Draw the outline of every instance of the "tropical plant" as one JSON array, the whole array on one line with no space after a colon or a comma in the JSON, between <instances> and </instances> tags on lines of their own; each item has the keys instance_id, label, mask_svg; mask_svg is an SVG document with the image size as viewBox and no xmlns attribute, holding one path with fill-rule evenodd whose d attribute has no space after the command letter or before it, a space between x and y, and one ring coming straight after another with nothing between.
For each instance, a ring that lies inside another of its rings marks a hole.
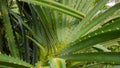
<instances>
[{"instance_id":1,"label":"tropical plant","mask_svg":"<svg viewBox=\"0 0 120 68\"><path fill-rule=\"evenodd\" d=\"M0 50L1 54L0 55L0 64L2 68L77 68L81 67L86 68L102 68L107 65L108 67L117 65L118 67L119 68L120 60L120 50L111 50L112 47L108 45L104 46L104 44L111 42L116 42L115 40L119 41L120 35L120 3L116 3L113 7L108 7L104 6L107 4L108 0L0 0L0 33ZM119 44L116 48L120 48ZM106 47L109 46L109 48Z\"/></svg>"}]
</instances>

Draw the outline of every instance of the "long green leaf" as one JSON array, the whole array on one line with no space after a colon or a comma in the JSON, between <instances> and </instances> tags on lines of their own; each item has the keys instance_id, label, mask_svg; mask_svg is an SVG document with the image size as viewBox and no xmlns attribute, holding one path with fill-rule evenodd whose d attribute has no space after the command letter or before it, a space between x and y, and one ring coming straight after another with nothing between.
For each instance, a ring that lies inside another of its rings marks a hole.
<instances>
[{"instance_id":1,"label":"long green leaf","mask_svg":"<svg viewBox=\"0 0 120 68\"><path fill-rule=\"evenodd\" d=\"M84 28L80 31L79 36L83 36L85 33L96 25L101 22L106 18L116 11L120 9L119 5L120 7L120 3L119 3L117 4L106 11L102 14L95 18L93 20L90 24L87 24L86 28L85 26L85 30ZM88 21L88 23L89 23L89 22Z\"/></svg>"},{"instance_id":2,"label":"long green leaf","mask_svg":"<svg viewBox=\"0 0 120 68\"><path fill-rule=\"evenodd\" d=\"M6 55L0 54L0 65L3 65L17 68L33 68L33 66L32 65L21 60L17 58L11 57Z\"/></svg>"},{"instance_id":3,"label":"long green leaf","mask_svg":"<svg viewBox=\"0 0 120 68\"><path fill-rule=\"evenodd\" d=\"M34 8L37 14L39 19L40 19L43 30L44 34L45 35L43 35L45 39L46 37L46 41L52 41L52 37L50 25L50 21L49 21L47 16L44 15L46 15L43 8L42 8L38 6L34 6Z\"/></svg>"},{"instance_id":4,"label":"long green leaf","mask_svg":"<svg viewBox=\"0 0 120 68\"><path fill-rule=\"evenodd\" d=\"M78 54L68 55L60 57L61 58L68 60L79 61L83 61L92 62L96 62L107 63L116 64L120 64L120 53L118 52L119 53L115 52L105 52L101 53L84 53Z\"/></svg>"},{"instance_id":5,"label":"long green leaf","mask_svg":"<svg viewBox=\"0 0 120 68\"><path fill-rule=\"evenodd\" d=\"M42 53L46 54L45 53L45 48L38 43L37 41L32 38L28 36L26 36L26 37L35 43L42 51Z\"/></svg>"},{"instance_id":6,"label":"long green leaf","mask_svg":"<svg viewBox=\"0 0 120 68\"><path fill-rule=\"evenodd\" d=\"M80 12L70 8L71 7L68 7L56 2L48 0L19 0L21 1L28 2L26 3L31 3L35 5L41 5L49 7L57 10L72 16L80 19L84 18L85 15L84 14Z\"/></svg>"},{"instance_id":7,"label":"long green leaf","mask_svg":"<svg viewBox=\"0 0 120 68\"><path fill-rule=\"evenodd\" d=\"M86 35L84 35L86 36L81 38L81 39L86 37L90 37L91 35L91 37L102 33L115 30L119 30L120 28L120 19L116 19L118 20L114 20L114 22L109 24L109 21L107 25L105 25L102 27Z\"/></svg>"},{"instance_id":8,"label":"long green leaf","mask_svg":"<svg viewBox=\"0 0 120 68\"><path fill-rule=\"evenodd\" d=\"M86 26L84 25L90 21L88 20L91 20L100 9L104 7L103 6L107 3L108 0L99 0L99 2L97 4L86 16L79 24L76 28L75 27L73 31L71 31L72 33L70 34L74 37L71 37L75 39L70 39L73 41L77 39L79 39L77 38L81 36L81 31L83 31L83 29L82 28ZM86 29L86 28L85 27L85 29Z\"/></svg>"},{"instance_id":9,"label":"long green leaf","mask_svg":"<svg viewBox=\"0 0 120 68\"><path fill-rule=\"evenodd\" d=\"M37 14L39 19L40 19L43 30L42 32L41 30L41 33L45 33L41 36L45 39L46 44L45 42L46 46L47 45L49 52L50 53L54 52L55 49L54 49L53 45L55 45L54 41L54 37L53 30L51 28L51 23L48 17L47 15L46 17L46 11L48 10L39 6L34 6L34 8ZM39 26L38 25L38 27L39 27ZM49 49L50 49L50 50L49 51Z\"/></svg>"},{"instance_id":10,"label":"long green leaf","mask_svg":"<svg viewBox=\"0 0 120 68\"><path fill-rule=\"evenodd\" d=\"M3 18L4 26L6 34L6 36L8 43L10 51L12 55L12 56L17 57L19 57L19 54L17 46L16 46L14 37L13 32L12 26L10 20L8 13L7 7L8 9L6 0L0 0L0 5L2 10Z\"/></svg>"},{"instance_id":11,"label":"long green leaf","mask_svg":"<svg viewBox=\"0 0 120 68\"><path fill-rule=\"evenodd\" d=\"M62 52L63 54L67 53L65 54L70 53L76 51L77 51L86 47L87 47L100 43L114 39L119 38L120 34L120 22L119 24L120 20L118 20L113 23L109 25L105 26L102 28L95 31L87 36L83 37L84 38L81 38L78 40L69 44L69 45L71 45Z\"/></svg>"}]
</instances>

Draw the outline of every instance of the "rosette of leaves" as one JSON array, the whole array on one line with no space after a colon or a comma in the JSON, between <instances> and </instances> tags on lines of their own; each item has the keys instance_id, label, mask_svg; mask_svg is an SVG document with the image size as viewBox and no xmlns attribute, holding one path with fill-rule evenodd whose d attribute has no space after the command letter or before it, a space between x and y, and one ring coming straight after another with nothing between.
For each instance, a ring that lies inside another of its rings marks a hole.
<instances>
[{"instance_id":1,"label":"rosette of leaves","mask_svg":"<svg viewBox=\"0 0 120 68\"><path fill-rule=\"evenodd\" d=\"M120 56L120 52L102 52L100 51L94 52L88 48L92 48L92 46L108 41L116 39L120 37L120 18L119 11L120 7L120 3L118 3L111 7L104 9L106 4L109 0L20 0L16 0L16 4L18 5L19 10L18 14L12 10L7 6L6 7L7 2L2 1L0 2L4 2L0 5L6 8L6 9L2 8L2 13L4 25L7 37L7 41L11 42L9 47L10 51L10 54L14 57L18 57L34 65L37 61L40 61L36 64L36 68L63 68L86 67L90 64L93 64L93 67L100 67L105 65L112 64L110 65L120 64L119 58ZM11 25L10 23L19 23L18 25L19 29L15 30L7 26L14 26L14 24ZM19 45L23 42L22 47L23 47L23 51L16 47L15 42ZM8 31L12 29L15 34L13 34L11 30L9 33ZM6 63L6 60L1 61ZM15 41L9 41L13 39ZM84 49L88 49L85 52ZM15 63L11 63L12 66ZM14 37L15 36L16 41ZM31 48L32 52L30 50ZM10 18L11 20L8 19ZM25 56L22 55L24 54Z\"/></svg>"}]
</instances>

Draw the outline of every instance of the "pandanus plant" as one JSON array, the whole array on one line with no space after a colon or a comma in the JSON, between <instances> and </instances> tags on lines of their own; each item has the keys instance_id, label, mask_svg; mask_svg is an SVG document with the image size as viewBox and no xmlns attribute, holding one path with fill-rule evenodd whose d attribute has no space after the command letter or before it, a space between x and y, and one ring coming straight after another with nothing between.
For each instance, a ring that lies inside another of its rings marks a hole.
<instances>
[{"instance_id":1,"label":"pandanus plant","mask_svg":"<svg viewBox=\"0 0 120 68\"><path fill-rule=\"evenodd\" d=\"M92 68L94 67L97 68L101 68L105 65L110 65L108 64L115 65L119 65L120 63L120 52L105 51L98 46L93 48L100 49L103 51L95 51L95 49L90 50L97 44L103 44L108 41L112 41L116 39L120 38L120 15L119 11L120 7L120 3L118 3L111 7L107 7L105 6L108 2L108 0L18 0L14 1L10 0L0 0L0 19L1 26L0 32L1 30L0 37L0 53L1 51L0 58L0 65L4 68L10 67L13 68L73 68L84 67L87 65L91 65ZM14 8L19 10L20 11L15 11L13 10ZM17 5L17 8L13 7L13 5Z\"/></svg>"}]
</instances>

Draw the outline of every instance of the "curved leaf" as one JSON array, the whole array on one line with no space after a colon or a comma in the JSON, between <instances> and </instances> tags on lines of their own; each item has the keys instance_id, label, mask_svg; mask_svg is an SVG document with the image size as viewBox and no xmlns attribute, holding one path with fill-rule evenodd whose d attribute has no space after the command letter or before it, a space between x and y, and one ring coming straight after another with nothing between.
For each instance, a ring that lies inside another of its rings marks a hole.
<instances>
[{"instance_id":1,"label":"curved leaf","mask_svg":"<svg viewBox=\"0 0 120 68\"><path fill-rule=\"evenodd\" d=\"M79 61L83 61L92 62L96 62L107 63L116 64L120 64L120 52L116 53L117 52L105 52L103 53L86 53L78 54L68 55L60 57L61 58L68 60Z\"/></svg>"},{"instance_id":2,"label":"curved leaf","mask_svg":"<svg viewBox=\"0 0 120 68\"><path fill-rule=\"evenodd\" d=\"M62 54L66 54L71 53L75 51L77 51L84 48L95 45L96 44L100 43L114 39L119 38L120 36L120 22L119 24L120 20L119 20L115 21L115 22L100 29L99 29L92 33L87 36L86 36L81 39L81 38L78 40L69 44L71 45L62 52L60 53Z\"/></svg>"},{"instance_id":3,"label":"curved leaf","mask_svg":"<svg viewBox=\"0 0 120 68\"><path fill-rule=\"evenodd\" d=\"M84 14L80 12L70 8L70 7L65 6L62 4L49 0L28 0L30 1L26 0L20 0L18 1L22 1L36 5L41 5L49 7L57 10L72 16L80 19L84 18L85 15Z\"/></svg>"},{"instance_id":4,"label":"curved leaf","mask_svg":"<svg viewBox=\"0 0 120 68\"><path fill-rule=\"evenodd\" d=\"M45 55L45 48L41 45L35 40L33 38L26 35L26 37L36 44L42 51Z\"/></svg>"}]
</instances>

